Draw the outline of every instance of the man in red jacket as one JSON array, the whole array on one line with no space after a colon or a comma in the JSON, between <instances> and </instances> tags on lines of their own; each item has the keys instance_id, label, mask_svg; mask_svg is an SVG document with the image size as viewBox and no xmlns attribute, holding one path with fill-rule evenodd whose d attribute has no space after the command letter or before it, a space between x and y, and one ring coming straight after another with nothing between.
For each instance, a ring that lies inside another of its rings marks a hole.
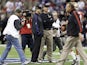
<instances>
[{"instance_id":1,"label":"man in red jacket","mask_svg":"<svg viewBox=\"0 0 87 65\"><path fill-rule=\"evenodd\" d=\"M32 32L32 22L31 13L28 11L24 11L23 14L25 20L23 21L25 21L24 25L21 29L20 31L22 43L22 48L25 52L26 45L28 45L28 49L29 47L31 52L32 50L33 45Z\"/></svg>"}]
</instances>

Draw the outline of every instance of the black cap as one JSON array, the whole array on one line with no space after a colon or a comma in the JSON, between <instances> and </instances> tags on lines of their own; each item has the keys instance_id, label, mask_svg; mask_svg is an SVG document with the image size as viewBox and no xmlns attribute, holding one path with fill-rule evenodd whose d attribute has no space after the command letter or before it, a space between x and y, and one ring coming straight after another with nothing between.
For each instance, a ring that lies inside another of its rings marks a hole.
<instances>
[{"instance_id":1,"label":"black cap","mask_svg":"<svg viewBox=\"0 0 87 65\"><path fill-rule=\"evenodd\" d=\"M36 9L42 9L42 4L38 4L36 7Z\"/></svg>"},{"instance_id":2,"label":"black cap","mask_svg":"<svg viewBox=\"0 0 87 65\"><path fill-rule=\"evenodd\" d=\"M23 14L23 16L28 17L32 16L31 15L31 12L28 10L26 10L22 12Z\"/></svg>"}]
</instances>

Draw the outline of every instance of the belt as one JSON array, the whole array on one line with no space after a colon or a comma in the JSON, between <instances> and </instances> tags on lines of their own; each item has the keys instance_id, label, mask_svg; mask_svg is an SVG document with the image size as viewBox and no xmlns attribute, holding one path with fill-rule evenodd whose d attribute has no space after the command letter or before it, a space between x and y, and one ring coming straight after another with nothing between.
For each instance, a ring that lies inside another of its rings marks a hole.
<instances>
[{"instance_id":1,"label":"belt","mask_svg":"<svg viewBox=\"0 0 87 65\"><path fill-rule=\"evenodd\" d=\"M43 30L52 30L52 28L46 28Z\"/></svg>"},{"instance_id":2,"label":"belt","mask_svg":"<svg viewBox=\"0 0 87 65\"><path fill-rule=\"evenodd\" d=\"M55 29L58 30L58 28L53 28L54 31Z\"/></svg>"}]
</instances>

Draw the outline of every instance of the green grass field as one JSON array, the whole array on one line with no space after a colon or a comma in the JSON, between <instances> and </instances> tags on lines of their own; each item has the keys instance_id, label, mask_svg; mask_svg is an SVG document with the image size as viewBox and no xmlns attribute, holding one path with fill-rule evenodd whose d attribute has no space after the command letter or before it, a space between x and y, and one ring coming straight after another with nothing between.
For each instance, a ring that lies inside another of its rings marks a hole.
<instances>
[{"instance_id":1,"label":"green grass field","mask_svg":"<svg viewBox=\"0 0 87 65\"><path fill-rule=\"evenodd\" d=\"M13 46L11 50L10 52L11 53L9 53L7 58L19 58L19 57L15 49L14 48ZM29 65L56 65L56 63L49 63L46 62L38 64L32 63L27 64ZM58 60L60 56L59 54L58 56L58 49L54 52L53 53L53 59ZM25 53L26 58L30 58L29 59L31 58L31 53L29 49L27 47ZM0 57L3 52L5 48L5 46L3 47L4 46L0 46ZM71 62L68 62L68 61L64 64L67 65L71 65ZM8 64L11 65L22 65L20 64L14 63L16 64ZM68 58L71 59L73 58L69 55ZM81 60L81 65L83 65L83 62ZM47 57L44 58L47 59ZM87 50L85 50L86 51L87 53Z\"/></svg>"}]
</instances>

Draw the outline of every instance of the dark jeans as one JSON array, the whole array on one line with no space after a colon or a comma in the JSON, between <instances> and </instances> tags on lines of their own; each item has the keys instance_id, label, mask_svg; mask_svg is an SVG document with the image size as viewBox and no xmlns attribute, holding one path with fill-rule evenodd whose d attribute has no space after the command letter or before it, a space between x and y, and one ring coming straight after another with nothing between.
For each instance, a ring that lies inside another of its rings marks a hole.
<instances>
[{"instance_id":1,"label":"dark jeans","mask_svg":"<svg viewBox=\"0 0 87 65\"><path fill-rule=\"evenodd\" d=\"M59 49L60 50L64 49L63 48L63 46L62 46L60 38L56 37L53 37L53 39L54 43L53 48L54 46L53 51L57 50L55 48L57 47L55 47L56 45Z\"/></svg>"},{"instance_id":2,"label":"dark jeans","mask_svg":"<svg viewBox=\"0 0 87 65\"><path fill-rule=\"evenodd\" d=\"M21 35L22 41L22 49L25 50L26 46L27 44L29 49L30 47L30 51L32 51L33 47L33 43L32 34L23 34Z\"/></svg>"}]
</instances>

